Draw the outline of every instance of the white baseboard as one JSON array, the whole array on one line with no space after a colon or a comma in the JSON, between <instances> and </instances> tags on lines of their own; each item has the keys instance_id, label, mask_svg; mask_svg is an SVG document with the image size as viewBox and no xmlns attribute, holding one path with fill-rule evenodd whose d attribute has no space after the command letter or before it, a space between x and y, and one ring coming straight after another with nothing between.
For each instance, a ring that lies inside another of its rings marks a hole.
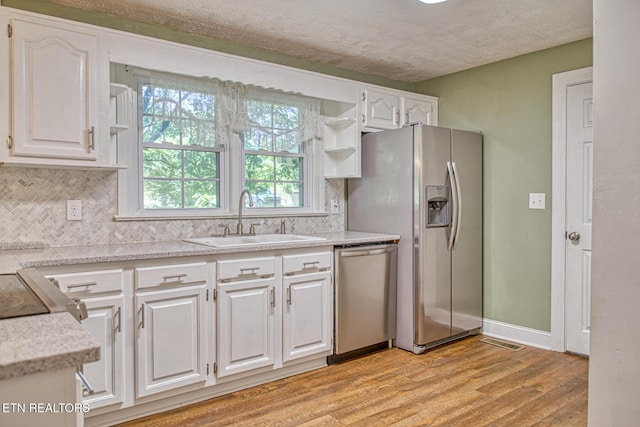
<instances>
[{"instance_id":1,"label":"white baseboard","mask_svg":"<svg viewBox=\"0 0 640 427\"><path fill-rule=\"evenodd\" d=\"M501 322L489 319L483 319L483 323L482 334L491 337L498 338L533 347L549 350L551 349L551 333L511 324Z\"/></svg>"}]
</instances>

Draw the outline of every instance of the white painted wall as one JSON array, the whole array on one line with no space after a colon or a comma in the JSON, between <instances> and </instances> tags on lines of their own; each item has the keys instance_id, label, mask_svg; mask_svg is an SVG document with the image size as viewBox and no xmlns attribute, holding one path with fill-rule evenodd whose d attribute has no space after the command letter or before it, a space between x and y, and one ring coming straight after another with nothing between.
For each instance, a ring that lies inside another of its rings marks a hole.
<instances>
[{"instance_id":1,"label":"white painted wall","mask_svg":"<svg viewBox=\"0 0 640 427\"><path fill-rule=\"evenodd\" d=\"M594 0L594 92L595 112L594 135L594 178L591 349L589 383L589 426L637 426L640 419L640 329L640 176L640 49L637 42L640 38L640 2L636 0Z\"/></svg>"}]
</instances>

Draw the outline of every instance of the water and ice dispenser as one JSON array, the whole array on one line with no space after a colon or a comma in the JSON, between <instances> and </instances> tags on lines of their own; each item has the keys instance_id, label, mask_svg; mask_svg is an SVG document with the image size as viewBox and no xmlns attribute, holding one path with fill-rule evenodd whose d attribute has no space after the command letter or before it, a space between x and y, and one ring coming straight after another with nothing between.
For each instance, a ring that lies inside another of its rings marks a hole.
<instances>
[{"instance_id":1,"label":"water and ice dispenser","mask_svg":"<svg viewBox=\"0 0 640 427\"><path fill-rule=\"evenodd\" d=\"M450 222L449 211L449 188L445 186L437 186L429 185L425 187L427 205L426 220L426 228L437 227L444 227L448 226Z\"/></svg>"}]
</instances>

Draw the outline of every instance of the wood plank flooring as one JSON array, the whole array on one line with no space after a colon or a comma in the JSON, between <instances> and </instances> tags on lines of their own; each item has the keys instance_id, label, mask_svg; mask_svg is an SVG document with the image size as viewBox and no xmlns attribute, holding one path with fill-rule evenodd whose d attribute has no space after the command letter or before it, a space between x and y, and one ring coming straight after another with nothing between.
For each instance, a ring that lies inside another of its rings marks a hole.
<instances>
[{"instance_id":1,"label":"wood plank flooring","mask_svg":"<svg viewBox=\"0 0 640 427\"><path fill-rule=\"evenodd\" d=\"M588 360L578 356L547 351L529 347L517 352L481 342L476 336L443 346L419 356L399 349L390 349L314 371L237 392L196 404L123 424L130 427L147 426L338 426L351 425L374 426L563 426L586 426Z\"/></svg>"}]
</instances>

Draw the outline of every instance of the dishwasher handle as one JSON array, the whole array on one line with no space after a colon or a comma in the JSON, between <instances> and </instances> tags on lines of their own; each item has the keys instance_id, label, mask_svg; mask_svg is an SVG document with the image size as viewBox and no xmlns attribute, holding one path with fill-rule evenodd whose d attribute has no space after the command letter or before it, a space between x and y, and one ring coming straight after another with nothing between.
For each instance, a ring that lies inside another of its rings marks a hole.
<instances>
[{"instance_id":1,"label":"dishwasher handle","mask_svg":"<svg viewBox=\"0 0 640 427\"><path fill-rule=\"evenodd\" d=\"M344 250L340 251L340 257L353 257L375 255L379 255L392 252L396 250L395 246L389 246L381 248L377 248L358 250Z\"/></svg>"}]
</instances>

